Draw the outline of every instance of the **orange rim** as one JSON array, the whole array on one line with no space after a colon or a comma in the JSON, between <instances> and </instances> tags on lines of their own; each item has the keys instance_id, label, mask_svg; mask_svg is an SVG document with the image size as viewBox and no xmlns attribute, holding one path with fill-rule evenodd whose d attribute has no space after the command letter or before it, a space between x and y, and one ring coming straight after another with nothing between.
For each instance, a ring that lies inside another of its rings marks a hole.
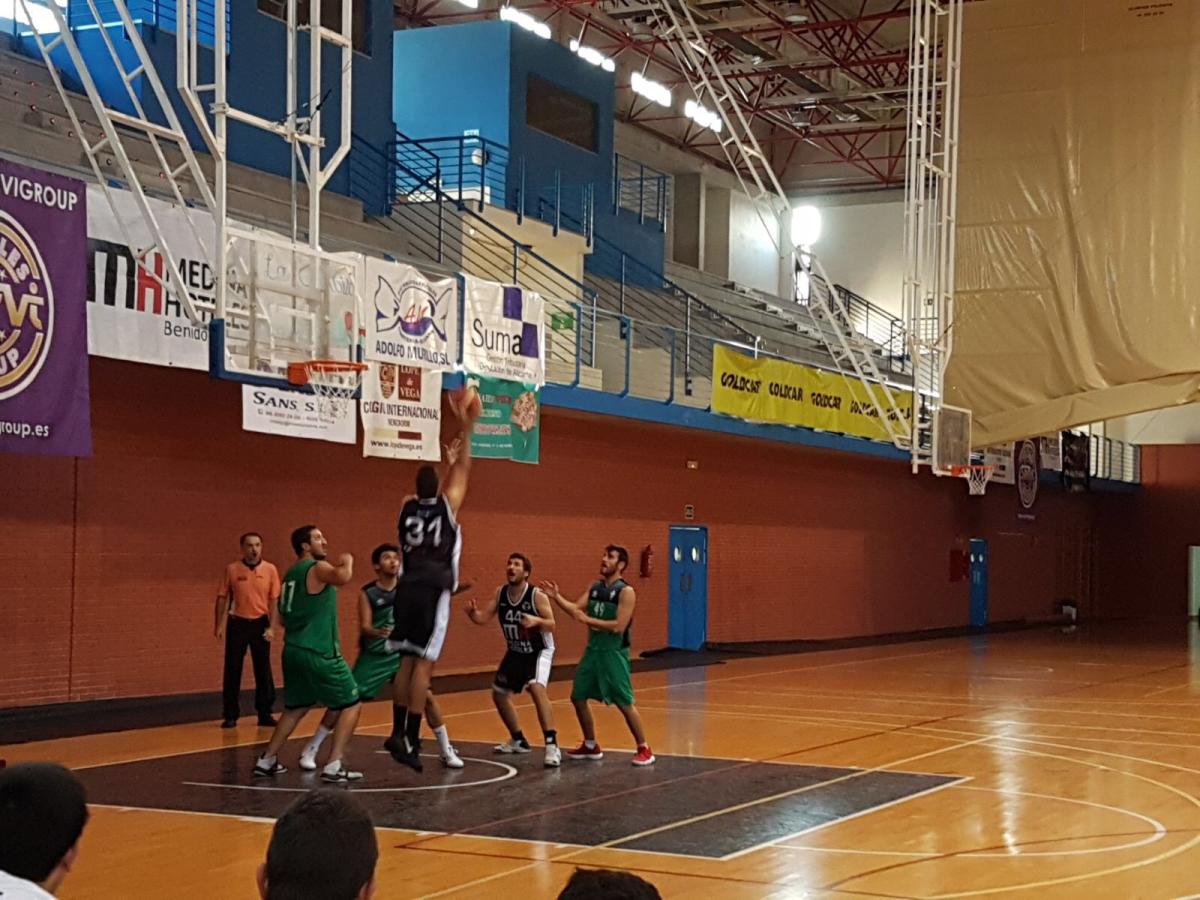
<instances>
[{"instance_id":1,"label":"orange rim","mask_svg":"<svg viewBox=\"0 0 1200 900\"><path fill-rule=\"evenodd\" d=\"M361 363L331 360L311 360L300 362L293 362L288 365L288 381L295 385L308 385L310 378L310 372L323 373L361 373L367 369L367 365Z\"/></svg>"}]
</instances>

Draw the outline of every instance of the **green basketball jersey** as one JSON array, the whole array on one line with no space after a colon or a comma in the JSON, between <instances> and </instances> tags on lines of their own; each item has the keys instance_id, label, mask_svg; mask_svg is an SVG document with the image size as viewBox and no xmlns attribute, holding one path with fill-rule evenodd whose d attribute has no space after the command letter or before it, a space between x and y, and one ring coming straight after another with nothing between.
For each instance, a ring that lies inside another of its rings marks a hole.
<instances>
[{"instance_id":1,"label":"green basketball jersey","mask_svg":"<svg viewBox=\"0 0 1200 900\"><path fill-rule=\"evenodd\" d=\"M324 656L340 655L340 646L336 605L337 593L334 585L326 585L318 594L309 594L307 587L307 576L311 568L316 564L316 560L306 559L299 561L289 568L282 580L279 607L281 619L286 630L284 643L289 646L309 650Z\"/></svg>"},{"instance_id":2,"label":"green basketball jersey","mask_svg":"<svg viewBox=\"0 0 1200 900\"><path fill-rule=\"evenodd\" d=\"M602 620L611 621L617 618L620 592L627 586L622 579L610 585L603 581L595 582L589 592L587 613L590 617ZM623 633L591 630L587 647L599 650L618 650L630 647L630 633L632 622Z\"/></svg>"},{"instance_id":3,"label":"green basketball jersey","mask_svg":"<svg viewBox=\"0 0 1200 900\"><path fill-rule=\"evenodd\" d=\"M396 587L386 591L373 581L363 587L363 591L366 596L372 611L372 627L378 629L394 626L394 603L396 595ZM386 647L387 638L363 638L361 642L362 650L385 655L389 653Z\"/></svg>"}]
</instances>

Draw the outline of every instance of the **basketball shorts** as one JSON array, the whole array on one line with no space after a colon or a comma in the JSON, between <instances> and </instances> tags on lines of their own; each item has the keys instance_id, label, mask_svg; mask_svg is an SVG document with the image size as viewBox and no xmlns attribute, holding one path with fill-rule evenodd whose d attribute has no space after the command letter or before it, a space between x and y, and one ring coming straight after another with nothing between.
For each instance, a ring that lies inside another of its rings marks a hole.
<instances>
[{"instance_id":1,"label":"basketball shorts","mask_svg":"<svg viewBox=\"0 0 1200 900\"><path fill-rule=\"evenodd\" d=\"M598 700L610 705L627 706L634 704L629 653L627 649L598 650L588 646L579 664L575 675L571 700Z\"/></svg>"},{"instance_id":2,"label":"basketball shorts","mask_svg":"<svg viewBox=\"0 0 1200 900\"><path fill-rule=\"evenodd\" d=\"M451 589L443 586L445 581L416 577L409 579L402 578L398 584L394 609L394 626L386 645L389 652L436 661L440 655L449 623Z\"/></svg>"},{"instance_id":3,"label":"basketball shorts","mask_svg":"<svg viewBox=\"0 0 1200 900\"><path fill-rule=\"evenodd\" d=\"M495 675L493 688L513 694L520 694L527 685L536 684L544 687L548 685L554 653L553 648L546 648L537 653L520 653L510 650L506 652Z\"/></svg>"},{"instance_id":4,"label":"basketball shorts","mask_svg":"<svg viewBox=\"0 0 1200 900\"><path fill-rule=\"evenodd\" d=\"M349 666L341 655L327 656L306 649L288 646L285 642L282 658L285 706L289 709L305 708L320 705L332 710L344 709L359 702L359 689Z\"/></svg>"},{"instance_id":5,"label":"basketball shorts","mask_svg":"<svg viewBox=\"0 0 1200 900\"><path fill-rule=\"evenodd\" d=\"M353 668L352 672L362 700L372 700L377 697L382 687L393 680L400 666L400 655L393 653L381 653L370 651L361 651Z\"/></svg>"}]
</instances>

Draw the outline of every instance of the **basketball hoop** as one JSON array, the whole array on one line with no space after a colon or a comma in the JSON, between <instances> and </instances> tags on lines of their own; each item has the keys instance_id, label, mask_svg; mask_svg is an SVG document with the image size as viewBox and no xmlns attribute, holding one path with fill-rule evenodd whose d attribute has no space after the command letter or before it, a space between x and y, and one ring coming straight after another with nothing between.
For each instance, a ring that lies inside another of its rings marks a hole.
<instances>
[{"instance_id":1,"label":"basketball hoop","mask_svg":"<svg viewBox=\"0 0 1200 900\"><path fill-rule=\"evenodd\" d=\"M951 474L955 477L965 478L968 482L969 492L972 496L984 495L988 483L992 476L994 467L990 465L957 465L951 467Z\"/></svg>"},{"instance_id":2,"label":"basketball hoop","mask_svg":"<svg viewBox=\"0 0 1200 900\"><path fill-rule=\"evenodd\" d=\"M347 405L359 389L363 373L367 368L366 364L329 360L309 360L301 362L288 363L288 381L295 386L308 386L317 398L318 414L324 420L336 420L345 414Z\"/></svg>"}]
</instances>

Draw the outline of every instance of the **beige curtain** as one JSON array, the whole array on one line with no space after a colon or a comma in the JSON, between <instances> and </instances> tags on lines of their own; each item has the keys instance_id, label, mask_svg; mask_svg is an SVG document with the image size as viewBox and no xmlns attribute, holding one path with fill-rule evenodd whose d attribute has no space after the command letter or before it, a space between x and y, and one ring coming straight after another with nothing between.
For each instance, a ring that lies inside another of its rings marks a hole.
<instances>
[{"instance_id":1,"label":"beige curtain","mask_svg":"<svg viewBox=\"0 0 1200 900\"><path fill-rule=\"evenodd\" d=\"M946 379L946 402L974 410L973 445L977 447L1200 399L1200 295L1200 188L1200 0L985 0L967 4L964 31L954 347Z\"/></svg>"}]
</instances>

